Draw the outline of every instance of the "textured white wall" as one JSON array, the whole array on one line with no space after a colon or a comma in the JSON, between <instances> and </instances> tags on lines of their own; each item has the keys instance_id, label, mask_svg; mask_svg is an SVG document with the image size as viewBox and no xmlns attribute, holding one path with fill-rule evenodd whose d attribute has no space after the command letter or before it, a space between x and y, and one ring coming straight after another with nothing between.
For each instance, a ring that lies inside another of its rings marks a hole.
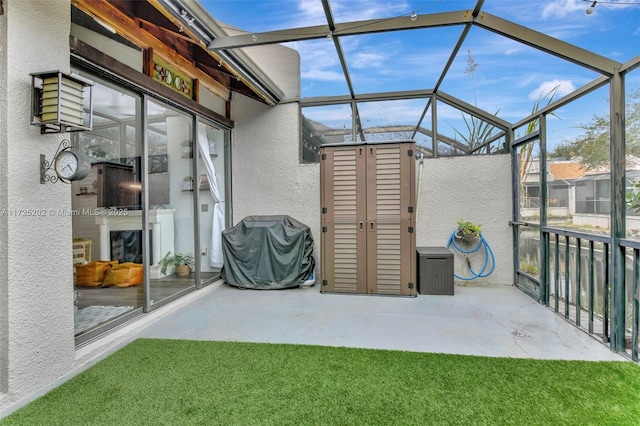
<instances>
[{"instance_id":1,"label":"textured white wall","mask_svg":"<svg viewBox=\"0 0 640 426\"><path fill-rule=\"evenodd\" d=\"M241 49L251 58L251 60L285 93L281 102L298 100L300 96L300 58L298 52L289 48L277 45L268 45Z\"/></svg>"},{"instance_id":2,"label":"textured white wall","mask_svg":"<svg viewBox=\"0 0 640 426\"><path fill-rule=\"evenodd\" d=\"M7 98L8 94L7 77L7 68L8 64L7 55L7 13L0 15L0 209L7 205L7 169L6 165L7 155L8 133ZM7 291L8 273L7 269L8 261L8 247L4 242L7 236L7 218L0 216L0 394L6 393L8 384L8 321L6 313L8 309L8 296Z\"/></svg>"},{"instance_id":3,"label":"textured white wall","mask_svg":"<svg viewBox=\"0 0 640 426\"><path fill-rule=\"evenodd\" d=\"M73 292L71 260L71 218L51 213L50 209L70 209L70 187L62 183L41 185L39 181L39 154L45 154L49 160L55 152L59 142L67 135L40 135L40 129L30 125L31 73L58 69L69 72L69 51L70 3L65 0L4 1L2 63L7 66L6 83L1 85L3 111L0 116L1 146L0 156L6 161L6 169L0 170L0 209L19 212L23 209L36 209L47 213L37 216L0 215L0 271L0 296L2 300L1 328L6 338L0 349L0 362L2 366L2 387L5 393L0 396L0 407L5 406L64 375L72 368L75 352L73 317Z\"/></svg>"},{"instance_id":4,"label":"textured white wall","mask_svg":"<svg viewBox=\"0 0 640 426\"><path fill-rule=\"evenodd\" d=\"M233 224L250 215L288 215L304 223L311 228L315 243L314 256L319 266L320 219L319 206L319 168L317 164L299 164L299 124L297 103L270 107L244 97L238 97L233 106L236 128L233 132L232 190L233 194Z\"/></svg>"},{"instance_id":5,"label":"textured white wall","mask_svg":"<svg viewBox=\"0 0 640 426\"><path fill-rule=\"evenodd\" d=\"M496 268L488 278L479 278L470 282L476 284L488 284L513 285L513 255L512 230L508 223L511 219L511 164L510 155L491 155L424 159L417 214L417 246L445 246L450 235L456 229L456 222L463 219L481 224L483 235L494 252L496 261ZM451 248L455 258L455 273L463 277L470 277L464 257ZM473 269L479 271L482 267L483 253L482 250L470 255ZM419 161L416 168L419 175L420 166Z\"/></svg>"},{"instance_id":6,"label":"textured white wall","mask_svg":"<svg viewBox=\"0 0 640 426\"><path fill-rule=\"evenodd\" d=\"M310 227L314 238L314 255L319 267L320 218L319 209L319 168L317 164L299 164L300 123L298 102L293 102L271 107L239 95L232 102L232 118L235 122L235 128L232 133L232 169L233 225L249 215L289 215ZM293 99L299 96L299 57L296 51L278 46L269 50L263 49L251 51L253 60L262 67L285 94L285 98ZM271 60L265 61L268 56Z\"/></svg>"}]
</instances>

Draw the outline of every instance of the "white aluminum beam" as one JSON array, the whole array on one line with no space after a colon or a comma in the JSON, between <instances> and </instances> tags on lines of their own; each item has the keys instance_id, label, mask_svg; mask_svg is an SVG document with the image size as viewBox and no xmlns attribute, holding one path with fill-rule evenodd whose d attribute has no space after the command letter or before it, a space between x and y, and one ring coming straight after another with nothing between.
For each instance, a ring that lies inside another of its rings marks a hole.
<instances>
[{"instance_id":1,"label":"white aluminum beam","mask_svg":"<svg viewBox=\"0 0 640 426\"><path fill-rule=\"evenodd\" d=\"M463 10L459 11L417 15L415 22L405 16L389 19L376 19L343 23L335 23L335 29L331 29L330 25L321 25L288 29L257 33L251 33L217 38L211 41L208 47L212 50L221 50L252 46L318 39L327 37L331 31L333 36L347 36L391 31L429 28L465 24L473 20L472 11Z\"/></svg>"},{"instance_id":2,"label":"white aluminum beam","mask_svg":"<svg viewBox=\"0 0 640 426\"><path fill-rule=\"evenodd\" d=\"M469 114L481 119L503 130L509 129L512 125L511 123L494 115L490 114L483 110L441 91L438 91L437 96L438 100Z\"/></svg>"},{"instance_id":3,"label":"white aluminum beam","mask_svg":"<svg viewBox=\"0 0 640 426\"><path fill-rule=\"evenodd\" d=\"M333 105L350 103L352 99L361 102L387 101L394 100L398 100L428 98L433 94L433 90L412 90L410 91L400 91L375 93L359 94L355 94L353 98L349 95L343 95L318 97L300 98L300 105L303 107Z\"/></svg>"}]
</instances>

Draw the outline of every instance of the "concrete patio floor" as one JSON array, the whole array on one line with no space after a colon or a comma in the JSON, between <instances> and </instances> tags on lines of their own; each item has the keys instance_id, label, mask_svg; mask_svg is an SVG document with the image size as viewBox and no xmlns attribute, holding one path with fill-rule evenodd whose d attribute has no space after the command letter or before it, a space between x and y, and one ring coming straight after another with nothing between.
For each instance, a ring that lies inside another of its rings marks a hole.
<instances>
[{"instance_id":1,"label":"concrete patio floor","mask_svg":"<svg viewBox=\"0 0 640 426\"><path fill-rule=\"evenodd\" d=\"M572 325L516 288L509 286L468 285L455 287L455 296L421 296L410 298L358 295L321 294L318 286L273 291L239 290L220 281L159 308L97 340L77 349L76 368L55 382L0 411L0 419L68 380L137 338L158 338L304 344L504 357L605 361L629 361L610 351L607 346Z\"/></svg>"},{"instance_id":2,"label":"concrete patio floor","mask_svg":"<svg viewBox=\"0 0 640 426\"><path fill-rule=\"evenodd\" d=\"M588 360L627 360L610 351L608 347L570 324L516 288L508 286L455 286L455 296L437 296L421 295L411 298L359 295L321 294L318 286L281 290L240 290L225 284L215 284L217 288L202 290L202 296L163 316L138 333L136 337L304 344L368 348L522 358Z\"/></svg>"}]
</instances>

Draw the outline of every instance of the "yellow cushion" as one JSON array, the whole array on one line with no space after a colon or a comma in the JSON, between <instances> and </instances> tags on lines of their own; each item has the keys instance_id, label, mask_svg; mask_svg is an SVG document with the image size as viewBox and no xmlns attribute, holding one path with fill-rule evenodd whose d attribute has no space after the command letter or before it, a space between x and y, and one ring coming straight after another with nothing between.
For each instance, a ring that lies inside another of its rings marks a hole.
<instances>
[{"instance_id":1,"label":"yellow cushion","mask_svg":"<svg viewBox=\"0 0 640 426\"><path fill-rule=\"evenodd\" d=\"M113 265L117 265L119 261L105 261L97 260L86 264L80 265L76 265L76 285L81 286L94 287L101 286L107 272Z\"/></svg>"},{"instance_id":2,"label":"yellow cushion","mask_svg":"<svg viewBox=\"0 0 640 426\"><path fill-rule=\"evenodd\" d=\"M125 262L115 266L107 271L103 281L102 282L102 287L109 287L113 286L120 287L127 287L142 284L143 280L143 265L130 262Z\"/></svg>"}]
</instances>

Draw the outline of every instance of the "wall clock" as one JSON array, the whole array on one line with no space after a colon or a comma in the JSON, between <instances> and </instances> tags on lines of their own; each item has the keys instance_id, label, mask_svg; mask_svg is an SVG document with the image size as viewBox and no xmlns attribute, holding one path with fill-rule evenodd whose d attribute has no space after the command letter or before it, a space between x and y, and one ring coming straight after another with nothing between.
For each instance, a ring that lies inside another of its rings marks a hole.
<instances>
[{"instance_id":1,"label":"wall clock","mask_svg":"<svg viewBox=\"0 0 640 426\"><path fill-rule=\"evenodd\" d=\"M59 178L63 180L70 181L81 180L88 176L91 170L91 162L88 156L81 152L68 149L66 150L62 150L55 158L55 170Z\"/></svg>"}]
</instances>

